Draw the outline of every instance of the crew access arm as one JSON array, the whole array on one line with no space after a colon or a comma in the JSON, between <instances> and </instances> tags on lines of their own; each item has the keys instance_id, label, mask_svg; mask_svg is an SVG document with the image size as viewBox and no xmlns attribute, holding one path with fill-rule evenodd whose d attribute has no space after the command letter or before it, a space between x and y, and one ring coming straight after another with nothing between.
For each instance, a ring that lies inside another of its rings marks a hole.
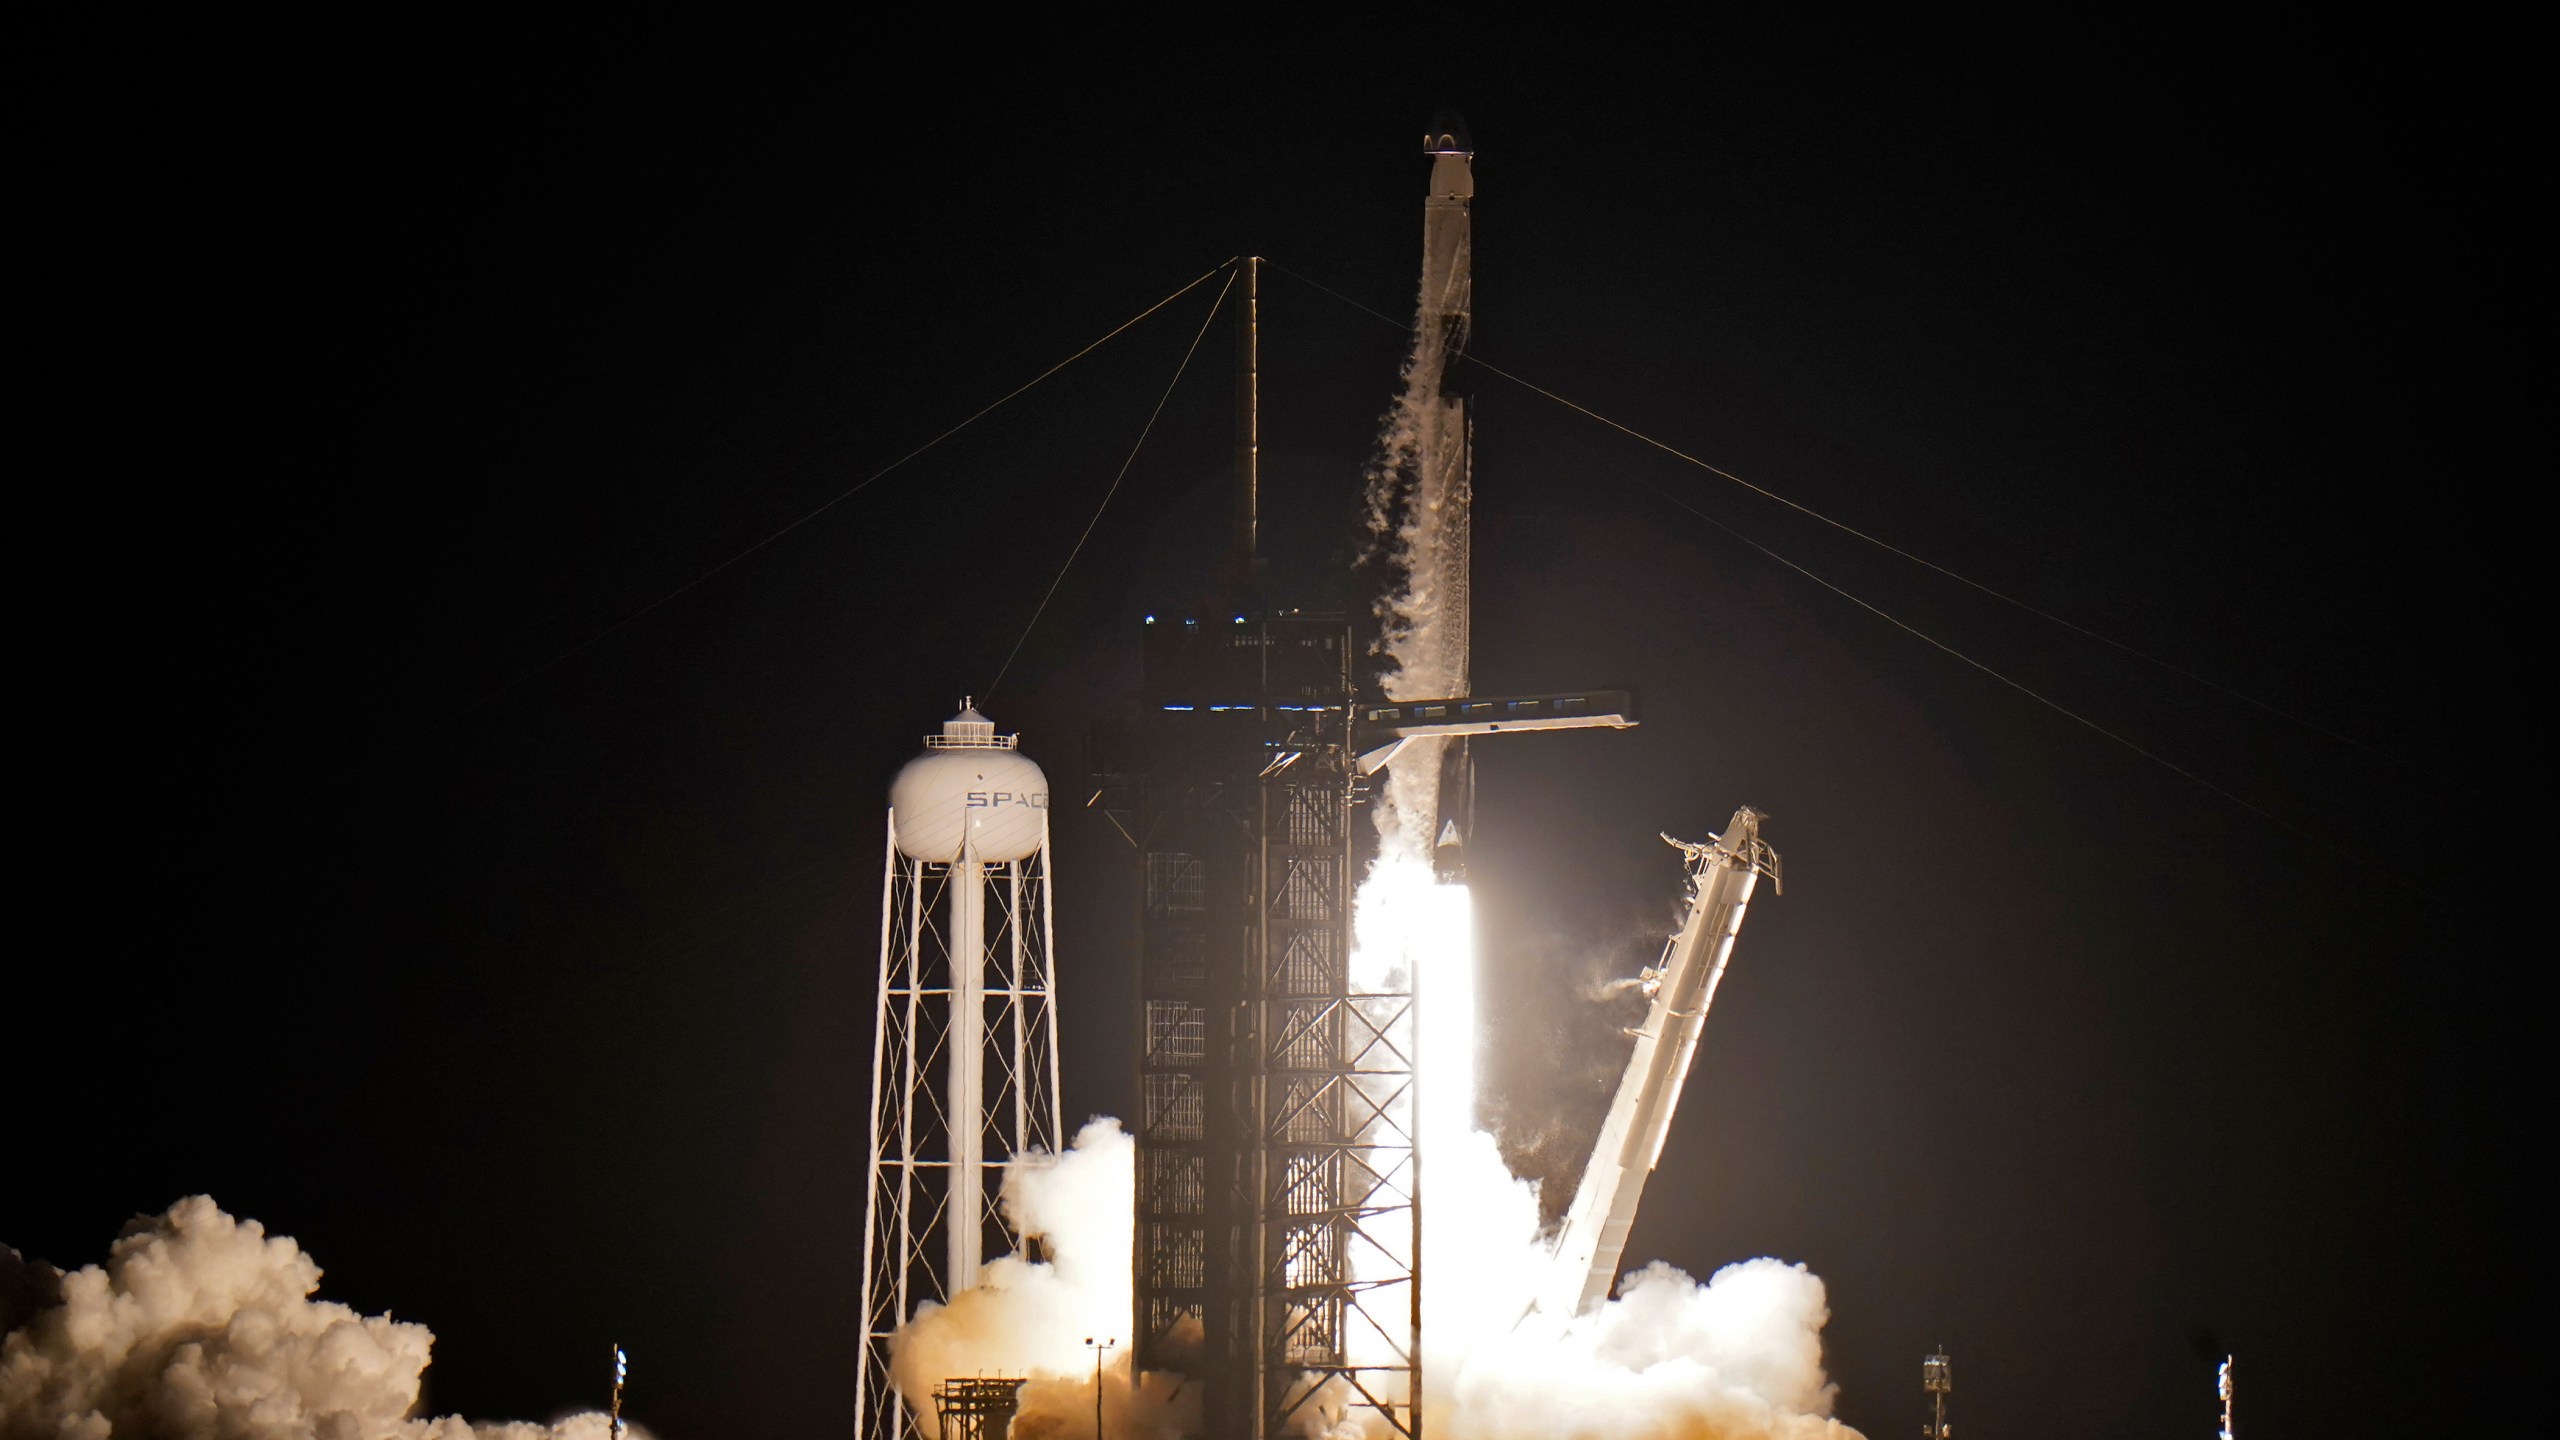
<instances>
[{"instance_id":1,"label":"crew access arm","mask_svg":"<svg viewBox=\"0 0 2560 1440\"><path fill-rule=\"evenodd\" d=\"M1757 834L1762 813L1739 807L1724 833L1703 845L1663 838L1686 855L1692 896L1684 921L1668 942L1660 965L1643 973L1652 1001L1564 1225L1548 1273L1532 1305L1533 1311L1566 1319L1608 1295L1648 1177L1658 1158L1702 1032L1705 1017L1725 969L1757 879L1764 874L1779 884L1779 857Z\"/></svg>"}]
</instances>

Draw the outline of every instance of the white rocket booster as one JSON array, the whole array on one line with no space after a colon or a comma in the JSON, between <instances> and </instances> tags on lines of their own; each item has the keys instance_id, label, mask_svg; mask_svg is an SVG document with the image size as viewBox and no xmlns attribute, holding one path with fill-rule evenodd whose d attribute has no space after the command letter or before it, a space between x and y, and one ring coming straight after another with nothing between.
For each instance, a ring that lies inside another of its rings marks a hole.
<instances>
[{"instance_id":1,"label":"white rocket booster","mask_svg":"<svg viewBox=\"0 0 2560 1440\"><path fill-rule=\"evenodd\" d=\"M1759 875L1779 879L1778 856L1757 834L1763 815L1747 806L1737 809L1726 831L1705 846L1664 838L1687 856L1692 893L1685 920L1667 943L1661 964L1643 974L1653 1001L1562 1229L1550 1270L1533 1303L1533 1311L1567 1318L1606 1296L1615 1276L1646 1182L1659 1157L1705 1022Z\"/></svg>"}]
</instances>

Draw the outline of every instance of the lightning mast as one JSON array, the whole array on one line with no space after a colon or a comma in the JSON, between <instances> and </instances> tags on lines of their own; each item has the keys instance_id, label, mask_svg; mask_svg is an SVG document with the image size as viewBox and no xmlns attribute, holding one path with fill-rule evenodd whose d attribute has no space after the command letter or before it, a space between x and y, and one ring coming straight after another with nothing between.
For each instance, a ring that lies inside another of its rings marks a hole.
<instances>
[{"instance_id":1,"label":"lightning mast","mask_svg":"<svg viewBox=\"0 0 2560 1440\"><path fill-rule=\"evenodd\" d=\"M880 1440L916 1440L924 1434L890 1382L889 1339L925 1301L944 1302L977 1284L991 1237L1000 1252L1020 1247L996 1208L1002 1177L1035 1153L1056 1154L1061 1142L1049 865L1048 787L1044 774L967 702L898 774L891 791L873 1063L869 1187L864 1229L863 1340L855 1381L860 1434Z\"/></svg>"}]
</instances>

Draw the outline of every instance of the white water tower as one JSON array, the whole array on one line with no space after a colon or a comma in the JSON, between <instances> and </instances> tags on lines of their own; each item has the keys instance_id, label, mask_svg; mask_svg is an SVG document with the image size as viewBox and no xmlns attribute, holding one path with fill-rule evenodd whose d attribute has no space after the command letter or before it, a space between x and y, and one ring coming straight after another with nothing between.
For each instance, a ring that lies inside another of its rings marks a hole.
<instances>
[{"instance_id":1,"label":"white water tower","mask_svg":"<svg viewBox=\"0 0 2560 1440\"><path fill-rule=\"evenodd\" d=\"M922 1434L890 1383L888 1339L924 1301L943 1301L977 1284L991 1236L1002 1249L1016 1248L996 1208L1003 1174L1033 1151L1055 1155L1061 1146L1049 875L1049 793L1044 773L966 701L891 786L872 1088L869 1191L865 1222L864 1343L856 1378L861 1435L911 1438Z\"/></svg>"}]
</instances>

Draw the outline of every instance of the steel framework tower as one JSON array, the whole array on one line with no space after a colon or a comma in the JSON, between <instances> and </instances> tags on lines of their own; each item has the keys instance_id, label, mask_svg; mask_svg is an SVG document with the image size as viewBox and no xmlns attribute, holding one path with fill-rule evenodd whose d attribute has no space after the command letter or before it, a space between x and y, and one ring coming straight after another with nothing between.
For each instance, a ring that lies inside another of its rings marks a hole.
<instances>
[{"instance_id":1,"label":"steel framework tower","mask_svg":"<svg viewBox=\"0 0 2560 1440\"><path fill-rule=\"evenodd\" d=\"M869 1440L918 1440L926 1434L890 1382L888 1340L924 1300L945 1301L976 1284L984 1257L1015 1247L996 1205L1005 1173L1035 1154L1054 1155L1061 1146L1049 859L1048 788L1040 769L966 704L893 784L889 819L872 1079L869 1189L864 1231L863 1339L856 1379L859 1432Z\"/></svg>"},{"instance_id":2,"label":"steel framework tower","mask_svg":"<svg viewBox=\"0 0 2560 1440\"><path fill-rule=\"evenodd\" d=\"M1340 616L1263 610L1259 594L1259 259L1239 259L1237 503L1222 604L1205 617L1146 624L1138 724L1095 737L1105 809L1142 851L1133 1350L1135 1367L1177 1371L1203 1384L1205 1433L1221 1440L1257 1440L1299 1432L1310 1413L1367 1412L1393 1434L1414 1435L1419 1358L1417 1165L1412 1123L1414 995L1361 986L1351 969L1352 811L1364 784L1353 737L1351 626Z\"/></svg>"},{"instance_id":3,"label":"steel framework tower","mask_svg":"<svg viewBox=\"0 0 2560 1440\"><path fill-rule=\"evenodd\" d=\"M1135 1354L1138 1367L1175 1369L1205 1382L1206 1434L1245 1440L1295 1433L1307 1411L1369 1411L1395 1433L1413 1435L1418 1356L1416 1157L1411 1121L1413 994L1359 986L1350 968L1351 815L1359 784L1350 702L1351 627L1339 618L1285 615L1150 623L1144 641L1142 769L1106 778L1116 814L1133 821L1143 860L1141 1115L1137 1138Z\"/></svg>"}]
</instances>

